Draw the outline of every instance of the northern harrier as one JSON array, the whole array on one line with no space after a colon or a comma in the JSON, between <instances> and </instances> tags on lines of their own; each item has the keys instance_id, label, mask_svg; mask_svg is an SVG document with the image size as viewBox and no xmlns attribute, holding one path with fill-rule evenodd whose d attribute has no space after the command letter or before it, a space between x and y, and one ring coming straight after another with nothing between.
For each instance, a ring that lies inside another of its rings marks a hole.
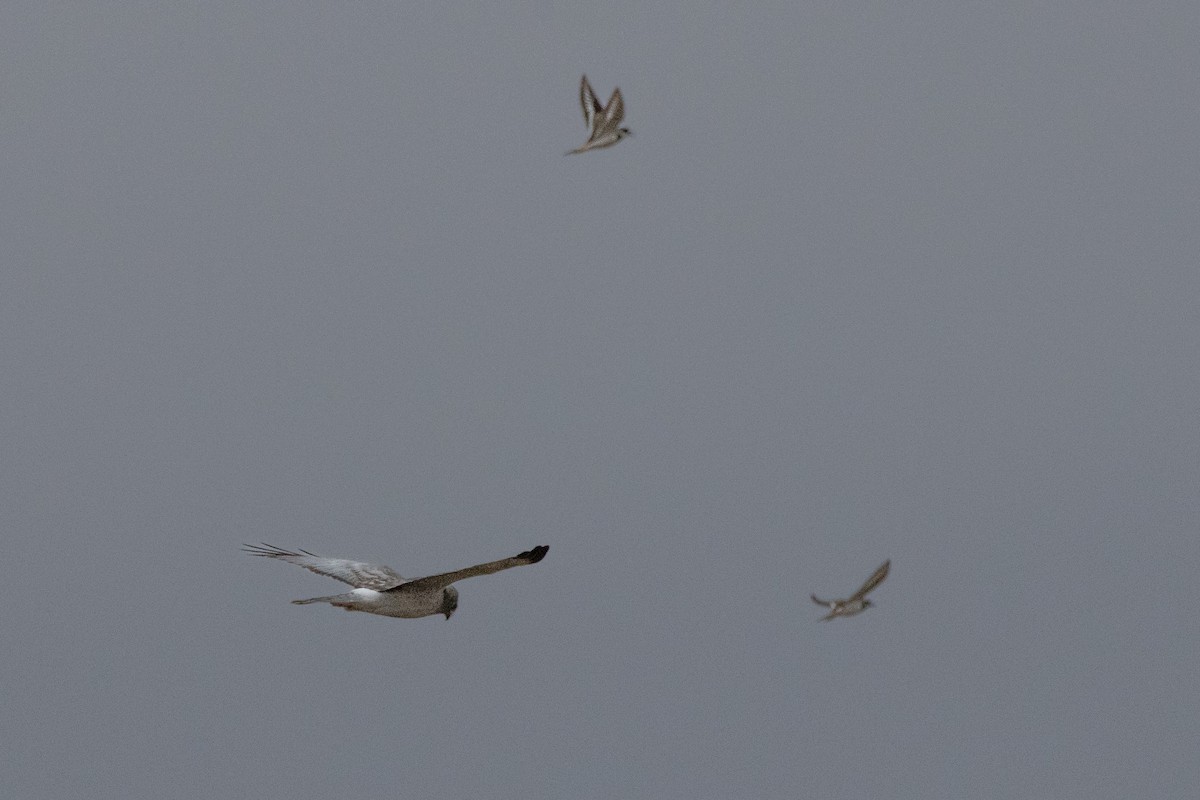
<instances>
[{"instance_id":1,"label":"northern harrier","mask_svg":"<svg viewBox=\"0 0 1200 800\"><path fill-rule=\"evenodd\" d=\"M862 587L849 598L829 601L819 599L815 594L810 596L814 603L826 607L831 611L820 621L826 621L839 617L849 617L860 613L873 605L869 600L865 599L867 595L887 577L890 566L890 559L882 564L862 586Z\"/></svg>"},{"instance_id":2,"label":"northern harrier","mask_svg":"<svg viewBox=\"0 0 1200 800\"><path fill-rule=\"evenodd\" d=\"M244 549L248 554L282 560L351 585L355 590L343 594L294 600L294 605L326 602L349 611L358 611L400 618L417 618L442 613L448 621L458 606L458 591L450 584L470 577L489 574L518 566L537 563L547 554L548 546L542 545L512 557L432 576L406 580L389 567L344 559L321 557L304 550L293 552L265 544L260 546L245 545Z\"/></svg>"},{"instance_id":3,"label":"northern harrier","mask_svg":"<svg viewBox=\"0 0 1200 800\"><path fill-rule=\"evenodd\" d=\"M624 116L624 102L619 88L615 88L607 105L601 105L584 74L580 87L580 99L586 126L589 130L589 138L585 144L567 153L569 155L612 146L622 139L631 135L630 129L619 126Z\"/></svg>"}]
</instances>

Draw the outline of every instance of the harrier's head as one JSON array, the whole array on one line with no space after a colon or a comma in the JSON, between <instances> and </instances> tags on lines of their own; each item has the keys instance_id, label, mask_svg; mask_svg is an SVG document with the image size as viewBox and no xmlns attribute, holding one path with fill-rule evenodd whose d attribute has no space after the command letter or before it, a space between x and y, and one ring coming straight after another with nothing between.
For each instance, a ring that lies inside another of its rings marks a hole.
<instances>
[{"instance_id":1,"label":"harrier's head","mask_svg":"<svg viewBox=\"0 0 1200 800\"><path fill-rule=\"evenodd\" d=\"M458 599L459 595L457 589L452 586L444 588L442 605L439 611L445 615L446 620L449 620L451 616L458 607Z\"/></svg>"}]
</instances>

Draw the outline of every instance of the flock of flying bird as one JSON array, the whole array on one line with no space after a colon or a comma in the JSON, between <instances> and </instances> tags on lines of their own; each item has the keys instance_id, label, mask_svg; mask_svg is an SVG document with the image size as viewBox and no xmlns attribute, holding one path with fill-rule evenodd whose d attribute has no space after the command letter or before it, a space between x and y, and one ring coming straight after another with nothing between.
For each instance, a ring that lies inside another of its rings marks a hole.
<instances>
[{"instance_id":1,"label":"flock of flying bird","mask_svg":"<svg viewBox=\"0 0 1200 800\"><path fill-rule=\"evenodd\" d=\"M299 605L323 602L350 611L357 611L398 618L416 618L441 614L448 620L458 607L458 590L451 584L464 579L540 562L548 551L548 545L541 545L512 557L484 563L463 569L415 579L405 579L387 566L346 559L323 557L304 550L291 551L264 544L243 546L247 554L285 561L350 585L354 589L350 592L291 601ZM584 144L565 153L571 155L612 146L632 134L628 128L619 127L624 117L624 102L619 88L615 88L607 104L601 105L584 74L580 86L580 100L589 137ZM874 605L865 597L887 577L890 567L890 559L882 564L855 593L846 599L823 600L811 594L812 602L829 610L821 621L857 615Z\"/></svg>"}]
</instances>

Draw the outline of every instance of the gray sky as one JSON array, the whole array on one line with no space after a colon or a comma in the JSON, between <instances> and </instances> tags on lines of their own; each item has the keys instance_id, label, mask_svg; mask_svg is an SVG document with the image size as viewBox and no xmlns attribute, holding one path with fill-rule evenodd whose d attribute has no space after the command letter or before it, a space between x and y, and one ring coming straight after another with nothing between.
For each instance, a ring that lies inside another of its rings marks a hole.
<instances>
[{"instance_id":1,"label":"gray sky","mask_svg":"<svg viewBox=\"0 0 1200 800\"><path fill-rule=\"evenodd\" d=\"M1194 798L1200 721L1200 263L1200 7L1193 3L1011 3L643 4L214 4L5 4L0 13L0 435L3 748L0 781L15 798L796 798ZM338 589L331 580L238 553L243 541L381 561L414 577L551 545L541 565L463 583L454 619L393 620L287 603ZM603 97L619 84L635 136L613 149L564 159L585 137L576 95L583 71ZM825 625L808 593L846 595L889 556L894 565L869 614Z\"/></svg>"}]
</instances>

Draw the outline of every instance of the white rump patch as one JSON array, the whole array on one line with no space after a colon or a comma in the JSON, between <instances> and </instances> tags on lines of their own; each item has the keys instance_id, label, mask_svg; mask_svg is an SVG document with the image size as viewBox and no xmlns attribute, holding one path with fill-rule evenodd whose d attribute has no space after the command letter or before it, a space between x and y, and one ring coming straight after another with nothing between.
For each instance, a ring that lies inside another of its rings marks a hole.
<instances>
[{"instance_id":1,"label":"white rump patch","mask_svg":"<svg viewBox=\"0 0 1200 800\"><path fill-rule=\"evenodd\" d=\"M356 588L351 592L358 600L368 602L377 602L381 594L379 591L366 588Z\"/></svg>"}]
</instances>

